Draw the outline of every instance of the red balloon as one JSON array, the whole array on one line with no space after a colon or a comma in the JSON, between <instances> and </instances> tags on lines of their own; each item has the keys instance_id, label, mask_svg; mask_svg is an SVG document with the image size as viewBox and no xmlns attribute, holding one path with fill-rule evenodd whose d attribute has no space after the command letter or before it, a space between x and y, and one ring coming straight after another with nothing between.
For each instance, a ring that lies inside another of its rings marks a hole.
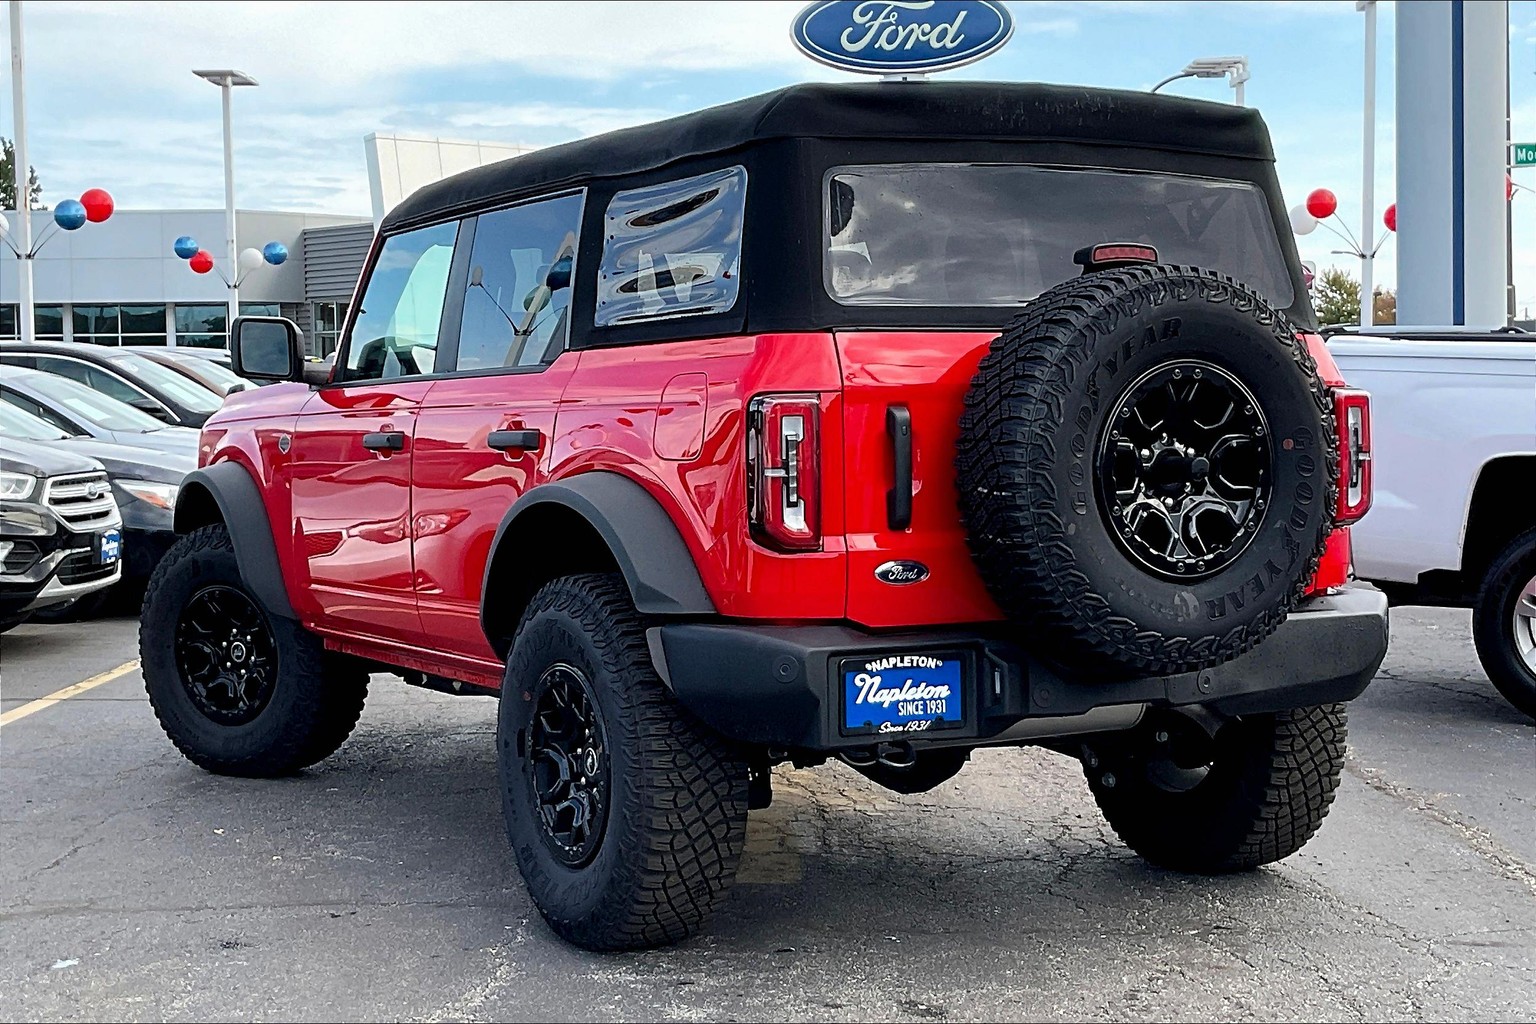
<instances>
[{"instance_id":1,"label":"red balloon","mask_svg":"<svg viewBox=\"0 0 1536 1024\"><path fill-rule=\"evenodd\" d=\"M213 269L214 261L212 255L206 250L200 249L189 259L189 265L193 272L200 274L207 274Z\"/></svg>"},{"instance_id":2,"label":"red balloon","mask_svg":"<svg viewBox=\"0 0 1536 1024\"><path fill-rule=\"evenodd\" d=\"M1383 217L1383 223L1389 231L1397 232L1397 213L1396 204L1394 203L1386 208Z\"/></svg>"},{"instance_id":3,"label":"red balloon","mask_svg":"<svg viewBox=\"0 0 1536 1024\"><path fill-rule=\"evenodd\" d=\"M105 189L93 188L84 192L79 198L86 211L87 220L93 223L105 222L114 212L115 206L112 196Z\"/></svg>"},{"instance_id":4,"label":"red balloon","mask_svg":"<svg viewBox=\"0 0 1536 1024\"><path fill-rule=\"evenodd\" d=\"M1305 203L1307 211L1314 217L1321 220L1333 215L1337 209L1338 203L1336 195L1331 190L1320 188L1309 193Z\"/></svg>"}]
</instances>

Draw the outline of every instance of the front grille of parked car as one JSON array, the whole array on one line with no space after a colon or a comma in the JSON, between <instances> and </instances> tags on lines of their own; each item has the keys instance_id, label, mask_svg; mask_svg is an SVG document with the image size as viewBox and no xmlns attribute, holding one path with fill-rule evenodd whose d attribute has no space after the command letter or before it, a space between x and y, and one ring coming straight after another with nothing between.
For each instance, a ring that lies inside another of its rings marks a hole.
<instances>
[{"instance_id":1,"label":"front grille of parked car","mask_svg":"<svg viewBox=\"0 0 1536 1024\"><path fill-rule=\"evenodd\" d=\"M83 583L111 576L116 567L115 563L105 565L95 564L91 552L75 552L64 558L57 569L57 578L60 583L66 585Z\"/></svg>"},{"instance_id":2,"label":"front grille of parked car","mask_svg":"<svg viewBox=\"0 0 1536 1024\"><path fill-rule=\"evenodd\" d=\"M109 523L116 518L116 505L105 473L90 473L50 478L46 485L45 502L73 529L86 529Z\"/></svg>"}]
</instances>

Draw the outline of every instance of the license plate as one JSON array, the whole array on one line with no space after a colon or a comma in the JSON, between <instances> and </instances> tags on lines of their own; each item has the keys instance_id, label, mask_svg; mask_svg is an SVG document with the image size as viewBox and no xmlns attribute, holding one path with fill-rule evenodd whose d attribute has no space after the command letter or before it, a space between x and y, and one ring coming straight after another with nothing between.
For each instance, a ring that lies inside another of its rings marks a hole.
<instances>
[{"instance_id":1,"label":"license plate","mask_svg":"<svg viewBox=\"0 0 1536 1024\"><path fill-rule=\"evenodd\" d=\"M843 659L840 666L843 689L843 714L842 731L846 734L906 734L963 726L963 658L953 655L897 654L873 658Z\"/></svg>"},{"instance_id":2,"label":"license plate","mask_svg":"<svg viewBox=\"0 0 1536 1024\"><path fill-rule=\"evenodd\" d=\"M121 557L121 540L120 531L114 529L101 532L97 537L96 562L104 565L114 563Z\"/></svg>"}]
</instances>

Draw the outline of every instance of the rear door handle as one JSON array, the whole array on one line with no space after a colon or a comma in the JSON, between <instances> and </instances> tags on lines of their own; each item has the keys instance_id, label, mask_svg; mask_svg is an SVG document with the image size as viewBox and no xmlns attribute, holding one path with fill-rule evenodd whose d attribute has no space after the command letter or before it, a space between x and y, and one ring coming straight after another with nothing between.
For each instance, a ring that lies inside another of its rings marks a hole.
<instances>
[{"instance_id":1,"label":"rear door handle","mask_svg":"<svg viewBox=\"0 0 1536 1024\"><path fill-rule=\"evenodd\" d=\"M911 526L913 498L912 433L911 413L906 406L893 405L886 408L886 430L892 444L895 484L887 493L888 526L894 530L905 530Z\"/></svg>"},{"instance_id":2,"label":"rear door handle","mask_svg":"<svg viewBox=\"0 0 1536 1024\"><path fill-rule=\"evenodd\" d=\"M541 434L537 429L516 429L491 431L487 438L487 446L504 452L537 450L540 444Z\"/></svg>"},{"instance_id":3,"label":"rear door handle","mask_svg":"<svg viewBox=\"0 0 1536 1024\"><path fill-rule=\"evenodd\" d=\"M405 434L400 431L380 431L367 433L363 436L362 443L364 448L371 451L402 451L405 445Z\"/></svg>"}]
</instances>

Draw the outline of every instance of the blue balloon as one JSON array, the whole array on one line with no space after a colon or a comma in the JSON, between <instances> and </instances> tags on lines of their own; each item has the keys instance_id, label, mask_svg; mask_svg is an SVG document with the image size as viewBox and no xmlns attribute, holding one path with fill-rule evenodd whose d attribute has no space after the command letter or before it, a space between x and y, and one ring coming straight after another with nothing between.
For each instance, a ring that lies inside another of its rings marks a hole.
<instances>
[{"instance_id":1,"label":"blue balloon","mask_svg":"<svg viewBox=\"0 0 1536 1024\"><path fill-rule=\"evenodd\" d=\"M289 253L287 247L281 242L272 241L263 246L262 255L267 263L275 266L280 265L287 260Z\"/></svg>"},{"instance_id":2,"label":"blue balloon","mask_svg":"<svg viewBox=\"0 0 1536 1024\"><path fill-rule=\"evenodd\" d=\"M173 244L173 250L176 256L185 260L191 259L199 250L200 246L193 237L184 235L177 238Z\"/></svg>"},{"instance_id":3,"label":"blue balloon","mask_svg":"<svg viewBox=\"0 0 1536 1024\"><path fill-rule=\"evenodd\" d=\"M54 212L54 220L59 227L66 231L73 231L78 229L86 223L87 217L85 207L76 199L67 199L59 203Z\"/></svg>"}]
</instances>

